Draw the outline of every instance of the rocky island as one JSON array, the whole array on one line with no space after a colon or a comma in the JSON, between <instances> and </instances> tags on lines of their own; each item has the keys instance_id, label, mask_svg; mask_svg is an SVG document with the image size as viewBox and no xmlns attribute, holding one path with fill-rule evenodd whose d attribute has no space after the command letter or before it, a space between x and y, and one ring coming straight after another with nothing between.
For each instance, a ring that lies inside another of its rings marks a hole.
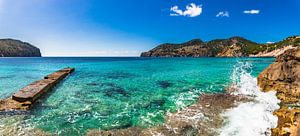
<instances>
[{"instance_id":1,"label":"rocky island","mask_svg":"<svg viewBox=\"0 0 300 136\"><path fill-rule=\"evenodd\" d=\"M246 39L241 37L233 37L226 39L218 39L205 42L199 39L195 39L184 43L178 44L174 44L168 43L162 44L154 48L147 52L143 52L140 57L275 57L281 54L286 50L298 47L300 46L300 36L293 36L285 39L279 42L268 44L260 44Z\"/></svg>"},{"instance_id":2,"label":"rocky island","mask_svg":"<svg viewBox=\"0 0 300 136\"><path fill-rule=\"evenodd\" d=\"M40 49L26 42L23 42L19 40L11 39L0 39L0 57L41 57L41 54Z\"/></svg>"},{"instance_id":3,"label":"rocky island","mask_svg":"<svg viewBox=\"0 0 300 136\"><path fill-rule=\"evenodd\" d=\"M296 49L291 49L286 51L281 55L276 58L276 61L263 71L258 77L258 84L263 91L276 91L276 94L279 100L281 100L280 109L273 113L278 117L278 121L277 128L272 129L272 135L276 136L280 135L289 136L300 136L300 48Z\"/></svg>"}]
</instances>

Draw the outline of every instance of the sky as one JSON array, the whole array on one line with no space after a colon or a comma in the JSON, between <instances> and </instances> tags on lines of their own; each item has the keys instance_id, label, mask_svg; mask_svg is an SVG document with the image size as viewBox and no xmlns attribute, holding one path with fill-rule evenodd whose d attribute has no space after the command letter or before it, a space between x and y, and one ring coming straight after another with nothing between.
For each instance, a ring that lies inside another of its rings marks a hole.
<instances>
[{"instance_id":1,"label":"sky","mask_svg":"<svg viewBox=\"0 0 300 136\"><path fill-rule=\"evenodd\" d=\"M300 0L0 0L0 38L9 38L18 39L32 44L40 48L43 56L138 56L142 51L146 51L162 43L180 43L197 38L207 41L214 39L227 38L234 36L241 36L253 41L260 43L274 42L279 41L289 36L300 35Z\"/></svg>"}]
</instances>

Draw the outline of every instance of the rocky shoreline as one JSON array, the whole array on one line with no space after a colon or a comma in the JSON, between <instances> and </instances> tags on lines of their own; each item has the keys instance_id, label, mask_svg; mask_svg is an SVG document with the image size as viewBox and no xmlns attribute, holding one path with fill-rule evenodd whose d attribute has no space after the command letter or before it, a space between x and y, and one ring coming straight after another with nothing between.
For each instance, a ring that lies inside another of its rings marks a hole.
<instances>
[{"instance_id":1,"label":"rocky shoreline","mask_svg":"<svg viewBox=\"0 0 300 136\"><path fill-rule=\"evenodd\" d=\"M220 135L226 135L246 133L249 135L248 130L252 131L253 127L249 124L250 128L245 131L235 132L240 126L231 126L228 117L238 116L243 117L245 116L245 123L249 123L249 119L257 123L274 123L269 126L264 126L260 130L253 133L253 134L278 136L300 136L300 110L299 106L300 102L300 48L293 48L287 50L282 54L277 57L276 61L263 71L259 76L257 80L250 76L239 84L244 87L234 84L226 88L226 93L220 94L205 94L201 95L196 103L174 113L168 113L166 116L166 121L163 125L147 128L132 127L128 128L111 130L92 130L88 131L87 135L92 136L104 135L105 136L123 136L132 135L136 136L165 135L203 135L207 136ZM253 106L260 106L262 105L267 109L259 109L262 107L256 107L261 111L256 111ZM276 103L276 108L270 108L268 103ZM275 98L270 101L266 98L269 94ZM250 104L250 111L245 109L246 104ZM246 82L252 82L247 86L243 86ZM255 91L261 92L261 94L255 94ZM254 124L258 129L260 124ZM263 100L263 102L259 104L258 100ZM230 112L229 116L223 116ZM257 115L253 119L253 114ZM238 114L247 114L245 115L235 115ZM280 107L277 105L280 101ZM252 78L253 82L248 79ZM273 117L273 121L269 122ZM230 128L226 128L229 124ZM260 98L256 99L257 95ZM272 102L276 99L277 102ZM262 119L266 122L261 122ZM278 120L274 117L277 116ZM276 91L276 97L274 91ZM252 112L258 112L258 114ZM239 118L238 121L242 121ZM238 125L242 124L234 124Z\"/></svg>"},{"instance_id":2,"label":"rocky shoreline","mask_svg":"<svg viewBox=\"0 0 300 136\"><path fill-rule=\"evenodd\" d=\"M247 64L237 64L239 70L237 75L238 81L234 81L231 85L225 88L226 92L218 94L201 94L196 103L178 111L173 113L168 113L165 118L165 123L161 125L148 128L132 127L120 129L108 130L89 130L87 133L88 136L97 136L101 135L106 136L126 136L131 135L135 136L170 135L181 136L179 135L207 136L222 135L220 136L236 135L240 135L244 134L248 136L253 135L267 136L272 135L277 136L278 133L275 133L277 122L276 114L279 110L282 115L291 113L284 113L283 109L275 110L279 108L278 103L280 102L276 97L274 92L262 92L257 84L257 80L246 71ZM247 127L243 125L246 123L250 123L254 122ZM279 117L278 127L281 123ZM296 130L294 126L291 130ZM243 119L244 123L238 123L242 121ZM275 115L271 114L274 112Z\"/></svg>"},{"instance_id":3,"label":"rocky shoreline","mask_svg":"<svg viewBox=\"0 0 300 136\"><path fill-rule=\"evenodd\" d=\"M286 50L300 46L300 36L292 36L285 39L281 41L275 43L263 44L258 43L245 39L246 38L235 36L237 37L233 37L226 39L217 39L206 42L199 39L194 39L187 42L182 43L178 44L168 43L162 44L146 52L141 53L140 57L275 57L281 54Z\"/></svg>"},{"instance_id":4,"label":"rocky shoreline","mask_svg":"<svg viewBox=\"0 0 300 136\"><path fill-rule=\"evenodd\" d=\"M208 136L219 135L222 128L226 122L226 117L222 116L223 113L236 108L242 103L255 102L255 100L251 97L253 94L248 95L240 94L235 94L242 89L234 84L226 89L227 92L218 94L201 94L196 103L178 111L173 113L167 113L165 119L165 123L160 125L147 128L143 128L134 126L127 128L123 128L111 130L99 130L95 129L87 131L87 135L92 136L104 135L105 136L126 136L130 135L137 136L168 135L173 135L177 136L186 135L203 135ZM276 91L276 95L280 101L280 109L273 112L275 110L268 110L269 114L273 116L272 113L278 117L277 128L268 127L268 130L262 129L260 130L265 131L263 135L282 136L300 136L300 47L287 46L282 50L274 50L273 52L277 55L276 61L263 71L257 78L257 81L252 75L251 78L256 81L249 86L243 86L246 91L253 89L261 93L272 91L273 95L272 96L277 100L273 91ZM32 133L42 135L52 135L37 129L28 130L28 134ZM12 130L7 134L12 133L16 134L22 130ZM253 112L248 112L246 116L253 113ZM259 112L258 115L265 116ZM256 87L251 88L252 84ZM245 82L250 82L249 80L245 80ZM244 81L240 84L244 85ZM260 87L263 92L258 89ZM20 120L22 120L22 116L20 116ZM263 96L263 99L268 99Z\"/></svg>"},{"instance_id":5,"label":"rocky shoreline","mask_svg":"<svg viewBox=\"0 0 300 136\"><path fill-rule=\"evenodd\" d=\"M281 55L276 58L276 61L263 71L258 77L258 84L263 91L277 91L277 96L281 101L280 105L280 109L273 113L278 117L278 124L276 128L272 129L272 136L300 136L300 48L295 49L291 49L286 51Z\"/></svg>"},{"instance_id":6,"label":"rocky shoreline","mask_svg":"<svg viewBox=\"0 0 300 136\"><path fill-rule=\"evenodd\" d=\"M87 132L87 136L151 136L155 135L178 136L184 136L188 135L195 136L212 136L220 134L218 130L223 126L224 119L221 115L224 111L237 106L238 103L248 101L247 98L240 95L235 95L228 93L223 93L219 94L204 94L199 97L198 102L194 104L176 112L172 113L168 113L165 118L166 119L165 123L161 125L148 128L132 127L121 129L108 130L108 131L94 129Z\"/></svg>"}]
</instances>

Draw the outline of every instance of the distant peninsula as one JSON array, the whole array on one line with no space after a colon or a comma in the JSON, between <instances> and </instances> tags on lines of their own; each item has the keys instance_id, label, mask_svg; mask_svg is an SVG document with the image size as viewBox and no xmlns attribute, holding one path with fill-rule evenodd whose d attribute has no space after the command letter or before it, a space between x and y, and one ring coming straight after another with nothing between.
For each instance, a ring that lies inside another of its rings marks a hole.
<instances>
[{"instance_id":1,"label":"distant peninsula","mask_svg":"<svg viewBox=\"0 0 300 136\"><path fill-rule=\"evenodd\" d=\"M140 57L275 57L283 53L284 51L298 47L300 47L300 36L292 36L280 41L275 43L261 44L248 40L242 37L233 37L226 39L218 39L205 42L199 39L194 39L190 41L184 43L178 44L167 43L159 45L147 52L143 52Z\"/></svg>"},{"instance_id":2,"label":"distant peninsula","mask_svg":"<svg viewBox=\"0 0 300 136\"><path fill-rule=\"evenodd\" d=\"M40 49L26 42L23 42L19 40L11 39L0 39L0 57L41 57L41 54Z\"/></svg>"}]
</instances>

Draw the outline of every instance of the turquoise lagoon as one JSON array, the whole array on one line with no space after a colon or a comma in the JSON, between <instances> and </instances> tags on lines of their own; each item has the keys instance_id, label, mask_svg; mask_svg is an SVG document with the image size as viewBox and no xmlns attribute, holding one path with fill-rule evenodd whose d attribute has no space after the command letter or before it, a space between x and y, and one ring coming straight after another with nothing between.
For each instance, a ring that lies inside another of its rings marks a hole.
<instances>
[{"instance_id":1,"label":"turquoise lagoon","mask_svg":"<svg viewBox=\"0 0 300 136\"><path fill-rule=\"evenodd\" d=\"M15 115L0 115L0 129L3 129L11 125L12 128L16 124L25 128L37 128L53 134L64 135L83 135L90 129L111 130L109 129L125 128L133 126L146 127L162 124L166 113L178 110L194 103L201 93L221 93L232 81L231 76L236 65L240 62L246 62L252 64L251 74L255 77L273 61L273 58L146 58L130 57L126 58L110 57L46 57L42 58L0 58L0 99L8 97L21 88L34 81L39 79L48 74L65 67L75 67L76 71L61 83L35 106L30 112L25 114L25 117L12 123L4 119Z\"/></svg>"}]
</instances>

